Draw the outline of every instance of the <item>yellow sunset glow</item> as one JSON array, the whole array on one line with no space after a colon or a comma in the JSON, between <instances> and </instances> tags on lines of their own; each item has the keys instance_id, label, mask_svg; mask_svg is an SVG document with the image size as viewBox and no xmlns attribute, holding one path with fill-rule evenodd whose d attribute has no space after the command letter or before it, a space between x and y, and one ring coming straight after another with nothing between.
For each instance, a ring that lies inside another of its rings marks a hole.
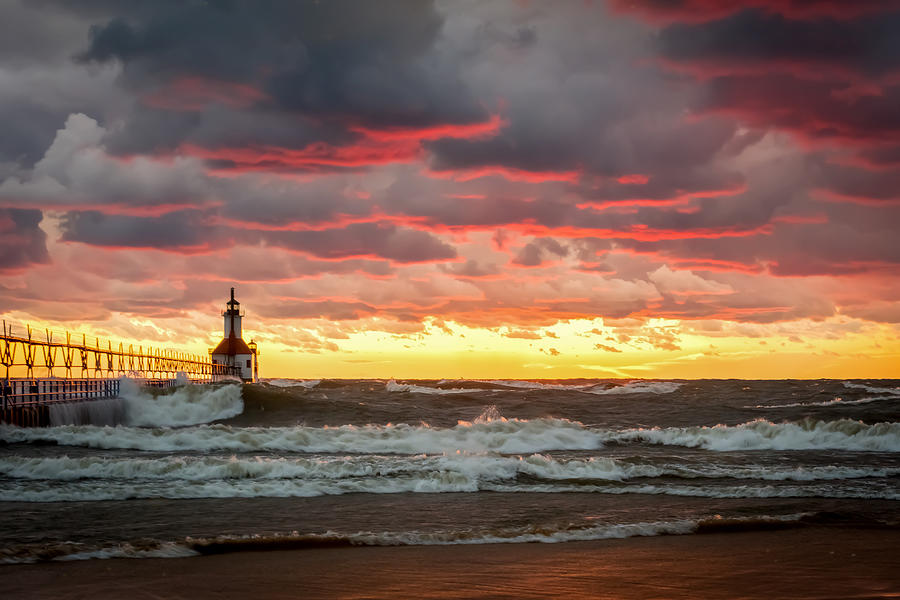
<instances>
[{"instance_id":1,"label":"yellow sunset glow","mask_svg":"<svg viewBox=\"0 0 900 600\"><path fill-rule=\"evenodd\" d=\"M819 322L805 320L767 325L754 325L707 321L697 322L658 319L613 321L580 319L559 322L547 327L522 328L505 326L493 328L467 326L456 322L428 319L424 324L387 321L378 318L340 323L318 320L277 323L253 320L252 314L244 320L244 338L260 343L260 376L272 378L332 378L475 379L650 378L888 378L896 376L900 355L900 342L895 328L839 317ZM190 318L167 320L164 327L149 319L125 319L78 329L91 337L138 346L175 349L204 356L221 338L219 318L197 314ZM44 327L62 333L65 323L30 320L36 335L44 337ZM10 323L23 323L15 314L7 316Z\"/></svg>"}]
</instances>

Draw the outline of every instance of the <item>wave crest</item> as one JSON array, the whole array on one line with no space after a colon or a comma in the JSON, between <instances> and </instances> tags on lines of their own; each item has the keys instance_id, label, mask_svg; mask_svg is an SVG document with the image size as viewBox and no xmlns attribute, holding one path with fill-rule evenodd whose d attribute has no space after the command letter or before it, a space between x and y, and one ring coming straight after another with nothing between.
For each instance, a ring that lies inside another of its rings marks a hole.
<instances>
[{"instance_id":1,"label":"wave crest","mask_svg":"<svg viewBox=\"0 0 900 600\"><path fill-rule=\"evenodd\" d=\"M808 419L797 422L774 423L762 418L742 424L733 426L723 425L668 428L634 429L621 431L610 436L610 441L625 442L639 442L664 445L695 447L718 451L753 450L808 450L831 449L858 451L878 451L895 452L900 451L900 423L879 423L871 425L848 419L832 421L820 421Z\"/></svg>"},{"instance_id":2,"label":"wave crest","mask_svg":"<svg viewBox=\"0 0 900 600\"><path fill-rule=\"evenodd\" d=\"M168 430L151 430L132 427L117 427L67 426L44 429L30 429L0 426L3 439L12 442L48 441L63 445L110 449L116 448L155 451L207 451L222 450L232 452L277 451L335 453L420 454L438 454L446 452L494 452L506 454L517 454L566 449L595 449L602 446L602 438L576 421L546 418L532 420L504 419L470 424L464 423L451 428L433 428L425 424L417 426L403 424L325 427L319 428L303 427L240 428L216 424Z\"/></svg>"},{"instance_id":3,"label":"wave crest","mask_svg":"<svg viewBox=\"0 0 900 600\"><path fill-rule=\"evenodd\" d=\"M468 388L443 388L423 386L412 384L400 383L392 379L385 383L385 389L389 392L404 392L434 395L446 395L470 393L477 393L486 391L487 390Z\"/></svg>"}]
</instances>

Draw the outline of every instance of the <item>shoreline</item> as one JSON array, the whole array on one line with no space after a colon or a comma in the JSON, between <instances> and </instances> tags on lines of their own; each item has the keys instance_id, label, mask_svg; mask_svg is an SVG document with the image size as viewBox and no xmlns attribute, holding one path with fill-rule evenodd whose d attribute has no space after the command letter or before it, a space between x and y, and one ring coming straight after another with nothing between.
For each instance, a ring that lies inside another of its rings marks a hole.
<instances>
[{"instance_id":1,"label":"shoreline","mask_svg":"<svg viewBox=\"0 0 900 600\"><path fill-rule=\"evenodd\" d=\"M93 560L0 566L0 596L7 598L87 598L98 600L126 597L205 598L242 597L269 598L693 598L879 598L900 596L900 561L895 553L900 541L900 529L811 527L796 529L628 538L579 542L434 546L348 547L256 552L235 552L187 558Z\"/></svg>"}]
</instances>

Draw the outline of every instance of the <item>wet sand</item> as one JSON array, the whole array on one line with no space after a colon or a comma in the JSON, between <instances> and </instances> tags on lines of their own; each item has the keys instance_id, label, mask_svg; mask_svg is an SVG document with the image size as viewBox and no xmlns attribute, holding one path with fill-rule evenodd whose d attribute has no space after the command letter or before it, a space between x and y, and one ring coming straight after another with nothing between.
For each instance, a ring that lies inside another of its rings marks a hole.
<instances>
[{"instance_id":1,"label":"wet sand","mask_svg":"<svg viewBox=\"0 0 900 600\"><path fill-rule=\"evenodd\" d=\"M527 544L413 547L361 547L234 553L183 559L114 559L0 567L0 597L7 599L30 598L138 599L147 598L368 598L772 598L795 599L900 597L900 530L813 528L793 530L741 532L548 544Z\"/></svg>"}]
</instances>

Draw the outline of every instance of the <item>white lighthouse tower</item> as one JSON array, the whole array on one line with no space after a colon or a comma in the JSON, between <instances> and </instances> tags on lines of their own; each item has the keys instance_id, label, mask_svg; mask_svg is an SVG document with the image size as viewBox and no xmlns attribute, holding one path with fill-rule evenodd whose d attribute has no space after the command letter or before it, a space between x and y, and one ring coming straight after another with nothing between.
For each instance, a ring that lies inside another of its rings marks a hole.
<instances>
[{"instance_id":1,"label":"white lighthouse tower","mask_svg":"<svg viewBox=\"0 0 900 600\"><path fill-rule=\"evenodd\" d=\"M249 345L243 341L241 322L244 315L240 309L240 304L234 297L234 289L232 286L230 299L226 304L226 310L222 313L224 321L224 335L223 339L216 348L210 351L211 359L213 363L239 367L241 378L246 382L254 382L258 379L257 374L258 370L256 345L252 340Z\"/></svg>"}]
</instances>

